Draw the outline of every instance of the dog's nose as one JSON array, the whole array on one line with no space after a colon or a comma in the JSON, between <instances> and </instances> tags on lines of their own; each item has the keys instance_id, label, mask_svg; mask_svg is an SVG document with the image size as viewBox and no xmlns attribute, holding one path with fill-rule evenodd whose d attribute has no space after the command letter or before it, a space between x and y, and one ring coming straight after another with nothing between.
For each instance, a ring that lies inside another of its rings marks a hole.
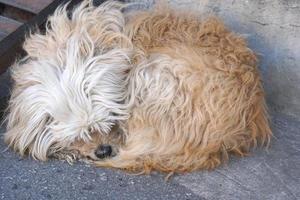
<instances>
[{"instance_id":1,"label":"dog's nose","mask_svg":"<svg viewBox=\"0 0 300 200\"><path fill-rule=\"evenodd\" d=\"M100 145L96 151L95 152L96 157L97 157L101 159L111 156L112 152L112 147L109 145Z\"/></svg>"}]
</instances>

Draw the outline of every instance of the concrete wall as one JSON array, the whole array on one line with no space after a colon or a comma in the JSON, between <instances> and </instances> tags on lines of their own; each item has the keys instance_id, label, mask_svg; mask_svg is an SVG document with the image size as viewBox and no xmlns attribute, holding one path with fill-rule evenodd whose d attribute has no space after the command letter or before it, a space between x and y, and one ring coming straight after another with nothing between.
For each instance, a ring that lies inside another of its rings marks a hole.
<instances>
[{"instance_id":1,"label":"concrete wall","mask_svg":"<svg viewBox=\"0 0 300 200\"><path fill-rule=\"evenodd\" d=\"M264 84L267 95L267 100L270 110L294 116L300 118L300 0L169 0L170 4L181 8L185 8L203 14L213 14L218 16L223 19L226 25L236 32L247 35L250 48L254 49L260 56L260 67L263 77ZM136 0L133 2L143 2L147 7L152 5L155 2L152 0Z\"/></svg>"}]
</instances>

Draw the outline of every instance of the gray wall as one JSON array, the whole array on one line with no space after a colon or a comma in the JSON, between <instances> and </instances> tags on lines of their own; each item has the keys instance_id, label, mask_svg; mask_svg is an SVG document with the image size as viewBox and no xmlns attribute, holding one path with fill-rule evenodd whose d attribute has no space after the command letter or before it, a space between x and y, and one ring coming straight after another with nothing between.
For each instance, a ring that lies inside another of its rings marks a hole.
<instances>
[{"instance_id":1,"label":"gray wall","mask_svg":"<svg viewBox=\"0 0 300 200\"><path fill-rule=\"evenodd\" d=\"M218 16L225 21L226 25L236 32L246 35L249 43L250 48L254 49L260 56L260 67L263 78L265 88L267 95L267 102L271 111L278 112L300 118L300 0L169 0L170 4L179 7L183 8L203 14L213 14ZM136 0L132 2L142 2L149 6L153 4L154 0Z\"/></svg>"}]
</instances>

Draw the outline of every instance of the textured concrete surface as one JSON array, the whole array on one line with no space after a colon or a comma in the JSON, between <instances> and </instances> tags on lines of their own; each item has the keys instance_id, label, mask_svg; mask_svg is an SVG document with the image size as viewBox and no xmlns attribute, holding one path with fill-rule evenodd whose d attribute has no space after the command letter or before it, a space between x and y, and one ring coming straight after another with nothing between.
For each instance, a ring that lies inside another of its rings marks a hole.
<instances>
[{"instance_id":1,"label":"textured concrete surface","mask_svg":"<svg viewBox=\"0 0 300 200\"><path fill-rule=\"evenodd\" d=\"M201 13L215 14L221 17L230 28L237 32L247 35L250 47L260 54L261 66L267 97L267 102L272 112L272 124L274 135L271 145L268 151L260 149L256 150L249 156L241 159L232 157L228 164L213 171L201 171L172 177L168 183L164 181L165 174L155 173L150 175L136 176L118 170L95 168L84 163L76 163L72 166L65 162L54 160L47 162L40 162L27 158L21 158L10 150L7 150L2 138L4 130L0 128L0 199L16 200L21 199L146 199L205 199L244 200L253 199L276 200L295 200L300 199L300 66L300 0L170 0L171 4ZM5 100L9 93L9 82L8 73L0 76L0 111L5 105ZM154 2L151 0L140 0L149 6Z\"/></svg>"},{"instance_id":2,"label":"textured concrete surface","mask_svg":"<svg viewBox=\"0 0 300 200\"><path fill-rule=\"evenodd\" d=\"M95 168L83 163L76 163L72 166L65 162L54 160L47 162L43 162L35 161L29 158L21 158L17 155L6 148L1 139L0 144L0 199L18 200L29 199L34 199L38 200L47 199L126 199L130 200L137 199L174 199L241 200L255 199L274 200L295 200L300 199L300 122L288 117L273 115L273 128L276 138L273 139L270 149L267 151L259 149L253 152L250 156L240 159L232 157L228 164L219 168L214 171L201 171L193 173L181 175L176 175L166 182L164 180L165 175L157 173L150 175L135 176L118 170Z\"/></svg>"}]
</instances>

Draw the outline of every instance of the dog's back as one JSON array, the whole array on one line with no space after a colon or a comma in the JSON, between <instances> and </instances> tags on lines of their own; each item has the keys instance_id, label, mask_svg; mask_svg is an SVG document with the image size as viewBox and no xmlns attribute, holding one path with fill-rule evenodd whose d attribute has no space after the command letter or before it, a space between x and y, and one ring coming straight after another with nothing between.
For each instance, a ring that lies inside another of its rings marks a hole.
<instances>
[{"instance_id":1,"label":"dog's back","mask_svg":"<svg viewBox=\"0 0 300 200\"><path fill-rule=\"evenodd\" d=\"M268 123L264 99L264 94L256 64L256 55L248 48L244 39L228 30L218 19L212 18L201 20L194 16L163 9L159 9L139 13L130 17L127 26L127 33L136 48L136 55L134 61L135 66L130 74L130 82L128 91L129 100L133 101L132 114L128 122L128 135L125 146L121 148L118 156L106 162L109 166L131 169L156 169L164 171L189 171L199 169L212 169L228 159L228 153L234 153L240 155L245 155L251 146L255 146L257 142L268 143L271 133Z\"/></svg>"}]
</instances>

